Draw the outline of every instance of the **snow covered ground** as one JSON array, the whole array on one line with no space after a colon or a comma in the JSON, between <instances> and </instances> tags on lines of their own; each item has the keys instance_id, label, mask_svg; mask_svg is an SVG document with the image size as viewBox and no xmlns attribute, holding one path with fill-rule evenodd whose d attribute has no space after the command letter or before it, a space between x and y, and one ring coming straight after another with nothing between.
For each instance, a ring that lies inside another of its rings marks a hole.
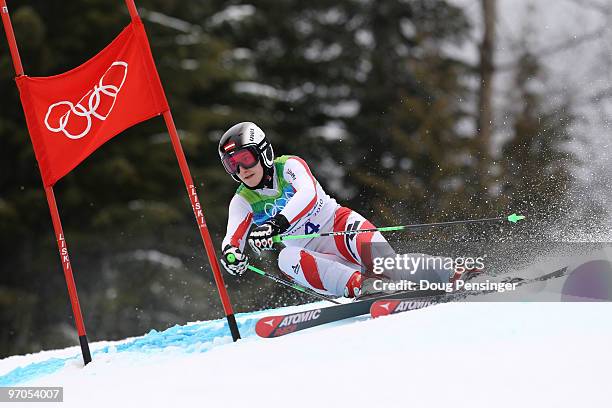
<instances>
[{"instance_id":1,"label":"snow covered ground","mask_svg":"<svg viewBox=\"0 0 612 408\"><path fill-rule=\"evenodd\" d=\"M609 406L608 383L612 357L609 347L612 342L612 304L608 303L452 303L374 320L363 317L274 339L259 339L254 334L254 322L269 311L238 316L244 339L233 344L222 321L200 322L118 342L93 343L93 362L84 368L77 347L0 359L0 385L64 386L64 406L108 407L113 405L166 407L173 404L229 407L302 406L462 407L571 406Z\"/></svg>"},{"instance_id":2,"label":"snow covered ground","mask_svg":"<svg viewBox=\"0 0 612 408\"><path fill-rule=\"evenodd\" d=\"M225 319L192 323L115 342L98 342L91 344L93 362L84 367L78 347L0 359L0 386L64 386L64 406L108 407L113 404L159 407L175 404L234 407L287 406L337 406L428 407L609 406L607 386L612 365L612 302L579 303L588 295L600 299L612 299L612 247L603 247L590 253L544 258L513 274L529 280L569 265L564 276L519 286L516 291L473 296L466 302L447 303L373 320L363 316L271 339L257 338L254 328L258 318L326 306L323 302L236 315L243 339L236 343L231 342ZM562 298L573 302L558 302Z\"/></svg>"}]
</instances>

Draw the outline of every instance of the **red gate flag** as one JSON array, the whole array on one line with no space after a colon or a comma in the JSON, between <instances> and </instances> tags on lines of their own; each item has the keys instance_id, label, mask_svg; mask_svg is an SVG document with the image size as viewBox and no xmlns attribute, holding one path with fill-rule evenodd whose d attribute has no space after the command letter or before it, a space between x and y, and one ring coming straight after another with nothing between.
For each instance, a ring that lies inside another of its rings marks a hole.
<instances>
[{"instance_id":1,"label":"red gate flag","mask_svg":"<svg viewBox=\"0 0 612 408\"><path fill-rule=\"evenodd\" d=\"M127 128L169 110L168 104L150 51L150 47L141 20L135 19L101 52L80 66L65 73L49 77L29 77L24 75L16 77L30 135L45 186L52 186L104 143Z\"/></svg>"}]
</instances>

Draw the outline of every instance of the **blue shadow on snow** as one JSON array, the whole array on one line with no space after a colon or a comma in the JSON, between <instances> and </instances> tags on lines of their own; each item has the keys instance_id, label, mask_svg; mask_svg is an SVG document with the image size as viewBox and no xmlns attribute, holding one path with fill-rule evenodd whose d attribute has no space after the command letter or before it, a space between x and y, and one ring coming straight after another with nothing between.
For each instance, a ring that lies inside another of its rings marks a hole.
<instances>
[{"instance_id":1,"label":"blue shadow on snow","mask_svg":"<svg viewBox=\"0 0 612 408\"><path fill-rule=\"evenodd\" d=\"M225 318L216 320L197 323L186 326L176 325L161 332L153 330L143 336L135 338L125 343L105 346L92 352L93 363L100 355L124 352L134 352L147 353L156 352L169 347L175 347L187 353L196 352L200 353L208 351L215 346L214 340L226 337L231 338L227 322ZM63 358L50 358L44 361L32 363L16 368L4 375L0 376L0 386L12 386L36 379L56 372L63 368L68 361L81 360L81 354ZM238 324L241 335L244 338L253 336L255 325L258 319L253 317L238 319ZM246 313L242 316L257 315L262 312Z\"/></svg>"}]
</instances>

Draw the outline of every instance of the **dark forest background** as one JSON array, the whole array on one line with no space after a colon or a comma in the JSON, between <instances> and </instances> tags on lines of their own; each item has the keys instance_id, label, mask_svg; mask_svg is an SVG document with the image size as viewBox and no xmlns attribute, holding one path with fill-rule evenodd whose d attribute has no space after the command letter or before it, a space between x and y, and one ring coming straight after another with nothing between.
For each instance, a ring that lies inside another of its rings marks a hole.
<instances>
[{"instance_id":1,"label":"dark forest background","mask_svg":"<svg viewBox=\"0 0 612 408\"><path fill-rule=\"evenodd\" d=\"M224 234L228 203L236 185L219 164L216 148L221 133L237 121L254 121L266 131L278 154L296 154L304 158L328 192L379 225L493 216L510 212L526 213L544 225L570 205L567 193L573 184L572 167L580 165L566 144L580 136L569 132L575 118L570 96L549 95L546 87L538 86L547 76L539 58L520 40L516 45L509 105L505 108L506 136L494 143L492 80L494 69L494 1L482 0L484 34L476 39L465 11L443 0L309 0L255 0L250 2L210 0L138 0L138 5L171 107L217 250ZM176 161L161 117L133 127L109 142L54 186L90 341L118 339L191 321L222 317L222 310ZM0 50L0 357L75 344L77 339L46 200L20 104L8 47L3 37ZM130 20L122 0L90 0L70 1L32 0L8 2L26 74L33 76L57 75L82 63L108 44ZM237 312L307 301L256 276L238 279L224 275ZM481 54L475 63L469 63L450 52L476 40ZM253 262L274 271L273 258Z\"/></svg>"}]
</instances>

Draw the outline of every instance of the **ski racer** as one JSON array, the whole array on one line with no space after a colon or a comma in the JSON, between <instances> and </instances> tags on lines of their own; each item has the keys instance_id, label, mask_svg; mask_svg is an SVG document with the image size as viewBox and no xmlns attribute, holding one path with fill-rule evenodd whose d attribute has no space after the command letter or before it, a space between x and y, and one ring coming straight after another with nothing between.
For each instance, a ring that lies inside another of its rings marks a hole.
<instances>
[{"instance_id":1,"label":"ski racer","mask_svg":"<svg viewBox=\"0 0 612 408\"><path fill-rule=\"evenodd\" d=\"M273 249L273 236L312 234L320 232L353 230L375 228L373 224L354 210L340 205L336 200L325 192L305 161L298 156L286 155L275 157L273 148L261 128L251 122L242 122L233 126L222 135L218 148L220 159L226 171L240 184L230 202L226 234L223 240L221 263L230 274L240 276L247 270L249 260L244 250L247 240L252 250L259 256L263 250ZM278 255L278 267L289 279L323 294L350 297L357 297L361 295L363 278L362 271L372 271L372 259L377 256L394 256L394 251L379 231L283 241L284 247ZM442 280L449 281L449 271L439 271ZM399 276L386 276L395 280Z\"/></svg>"}]
</instances>

